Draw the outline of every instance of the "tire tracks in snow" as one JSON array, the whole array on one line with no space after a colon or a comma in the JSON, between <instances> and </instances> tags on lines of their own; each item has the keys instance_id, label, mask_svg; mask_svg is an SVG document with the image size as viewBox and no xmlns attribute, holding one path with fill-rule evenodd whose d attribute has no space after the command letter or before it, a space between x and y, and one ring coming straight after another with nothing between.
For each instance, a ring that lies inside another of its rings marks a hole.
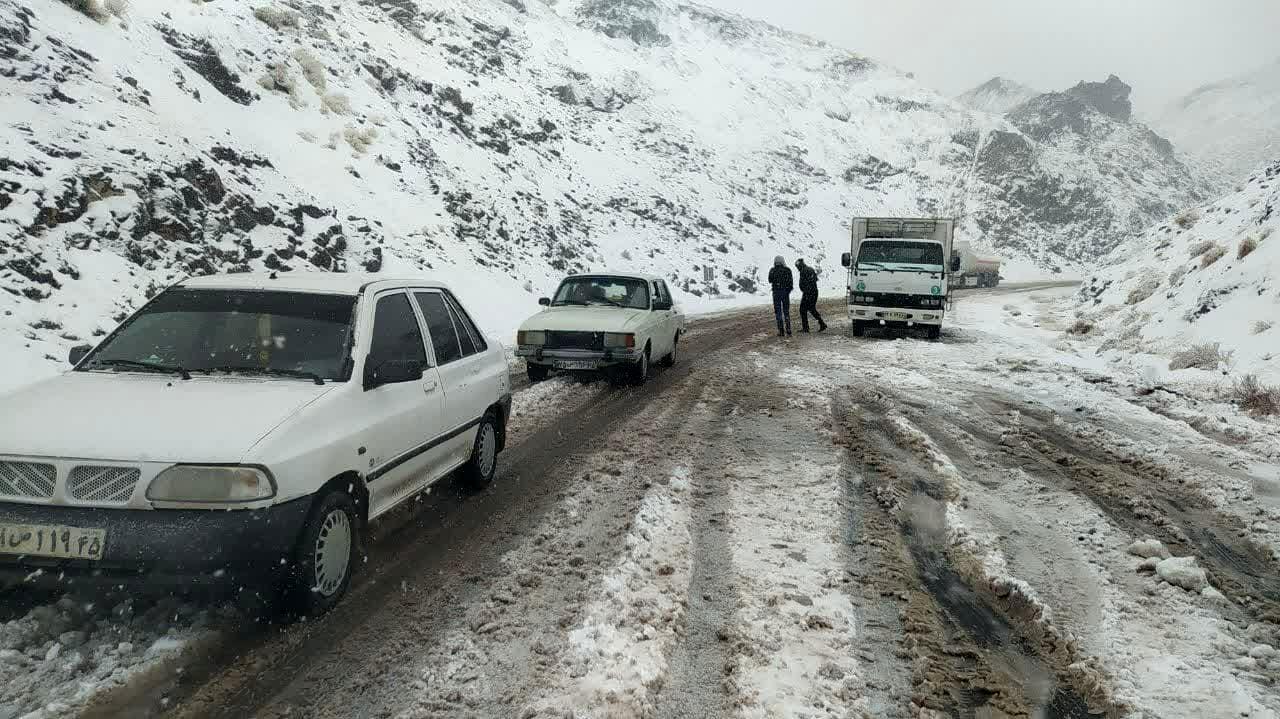
<instances>
[{"instance_id":1,"label":"tire tracks in snow","mask_svg":"<svg viewBox=\"0 0 1280 719\"><path fill-rule=\"evenodd\" d=\"M1046 630L1037 605L1015 587L993 585L982 575L980 558L961 555L948 542L947 505L958 499L957 490L946 480L947 466L940 467L936 449L923 445L910 426L894 422L894 402L880 391L855 388L846 397L837 396L834 413L845 430L842 439L862 477L863 541L879 550L871 580L885 596L898 598L903 650L912 661L912 703L925 717L1001 715L1073 719L1102 715L1119 717L1125 709L1112 703L1097 674L1062 637Z\"/></svg>"},{"instance_id":2,"label":"tire tracks in snow","mask_svg":"<svg viewBox=\"0 0 1280 719\"><path fill-rule=\"evenodd\" d=\"M1065 488L1090 500L1108 519L1139 537L1150 536L1162 540L1176 555L1194 555L1204 562L1212 584L1253 620L1280 624L1280 564L1270 550L1250 540L1249 527L1237 517L1219 511L1195 485L1184 481L1160 458L1117 450L1117 442L1107 442L1104 429L1088 437L1069 431L1047 411L995 395L976 403L986 414L982 422L966 422L966 430L979 444L1000 448L990 456L999 466L1020 468L1050 487Z\"/></svg>"}]
</instances>

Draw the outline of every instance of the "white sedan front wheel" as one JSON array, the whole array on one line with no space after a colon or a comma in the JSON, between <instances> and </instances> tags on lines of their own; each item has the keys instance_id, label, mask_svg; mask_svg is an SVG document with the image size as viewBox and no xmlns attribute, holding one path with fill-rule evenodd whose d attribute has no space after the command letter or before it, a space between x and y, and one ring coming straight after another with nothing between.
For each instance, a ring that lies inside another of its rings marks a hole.
<instances>
[{"instance_id":1,"label":"white sedan front wheel","mask_svg":"<svg viewBox=\"0 0 1280 719\"><path fill-rule=\"evenodd\" d=\"M289 589L292 608L301 615L311 616L322 614L333 608L342 598L349 587L359 540L359 521L354 503L348 494L338 491L331 491L321 497L313 508L299 540L295 556L295 576Z\"/></svg>"}]
</instances>

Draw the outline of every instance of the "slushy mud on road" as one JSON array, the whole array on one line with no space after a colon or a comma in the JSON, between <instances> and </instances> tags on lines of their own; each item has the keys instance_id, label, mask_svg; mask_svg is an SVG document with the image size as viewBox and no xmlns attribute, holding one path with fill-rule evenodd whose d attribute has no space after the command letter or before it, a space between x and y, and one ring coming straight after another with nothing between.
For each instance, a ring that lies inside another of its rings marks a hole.
<instances>
[{"instance_id":1,"label":"slushy mud on road","mask_svg":"<svg viewBox=\"0 0 1280 719\"><path fill-rule=\"evenodd\" d=\"M198 603L165 605L170 651L130 665L133 673L85 673L67 660L77 647L50 648L58 636L26 637L19 663L35 680L8 679L0 702L37 716L308 717L1048 717L1269 717L1280 713L1277 586L1276 428L1236 414L1210 434L1198 419L1231 410L1208 399L1146 394L1140 380L1106 366L1063 338L1062 287L1018 287L964 294L941 341L832 333L779 340L766 311L724 315L692 324L675 367L657 372L646 387L624 389L560 376L519 390L510 445L493 488L474 496L442 484L378 536L349 599L330 615L303 624L243 626ZM159 639L91 607L79 630L93 646L100 632L136 633L144 656ZM30 612L5 626L13 643Z\"/></svg>"}]
</instances>

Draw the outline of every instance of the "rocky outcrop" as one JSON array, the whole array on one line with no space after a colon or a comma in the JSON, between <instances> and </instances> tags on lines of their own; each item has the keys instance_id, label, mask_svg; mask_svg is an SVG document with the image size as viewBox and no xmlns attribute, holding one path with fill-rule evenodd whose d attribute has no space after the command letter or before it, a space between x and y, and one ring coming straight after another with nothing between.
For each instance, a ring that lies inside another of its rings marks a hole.
<instances>
[{"instance_id":1,"label":"rocky outcrop","mask_svg":"<svg viewBox=\"0 0 1280 719\"><path fill-rule=\"evenodd\" d=\"M1132 88L1112 73L1105 82L1081 82L1067 92L1088 104L1100 112L1114 119L1128 122L1132 117L1132 104L1130 98Z\"/></svg>"}]
</instances>

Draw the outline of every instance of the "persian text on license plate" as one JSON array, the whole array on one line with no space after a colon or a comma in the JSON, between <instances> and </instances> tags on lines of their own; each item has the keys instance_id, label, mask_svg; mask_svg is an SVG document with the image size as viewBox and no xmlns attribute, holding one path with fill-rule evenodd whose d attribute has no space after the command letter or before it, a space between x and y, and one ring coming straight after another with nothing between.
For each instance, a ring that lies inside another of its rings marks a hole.
<instances>
[{"instance_id":1,"label":"persian text on license plate","mask_svg":"<svg viewBox=\"0 0 1280 719\"><path fill-rule=\"evenodd\" d=\"M0 523L0 553L6 554L75 559L102 560L106 531L102 529L92 529L47 525L21 525Z\"/></svg>"},{"instance_id":2,"label":"persian text on license plate","mask_svg":"<svg viewBox=\"0 0 1280 719\"><path fill-rule=\"evenodd\" d=\"M912 315L905 313L893 312L895 313L888 313L888 318L898 320L903 320L910 319Z\"/></svg>"},{"instance_id":3,"label":"persian text on license plate","mask_svg":"<svg viewBox=\"0 0 1280 719\"><path fill-rule=\"evenodd\" d=\"M565 370L592 370L597 369L598 364L594 361L559 360L555 362L555 368Z\"/></svg>"}]
</instances>

